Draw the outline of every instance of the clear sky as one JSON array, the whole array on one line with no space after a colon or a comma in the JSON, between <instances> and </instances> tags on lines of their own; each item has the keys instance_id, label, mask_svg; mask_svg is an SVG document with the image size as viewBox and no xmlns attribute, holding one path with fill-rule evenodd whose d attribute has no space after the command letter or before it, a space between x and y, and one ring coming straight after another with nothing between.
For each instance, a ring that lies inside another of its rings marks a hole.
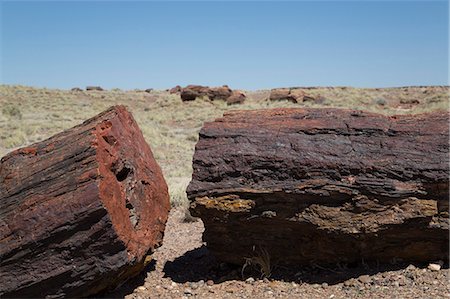
<instances>
[{"instance_id":1,"label":"clear sky","mask_svg":"<svg viewBox=\"0 0 450 299\"><path fill-rule=\"evenodd\" d=\"M100 85L105 88L169 88L179 84L229 85L233 88L256 89L290 86L337 86L380 87L414 85L448 85L449 1L387 1L243 2L141 2L27 2L1 1L1 83L6 84L18 84L54 88L84 87L88 85Z\"/></svg>"}]
</instances>

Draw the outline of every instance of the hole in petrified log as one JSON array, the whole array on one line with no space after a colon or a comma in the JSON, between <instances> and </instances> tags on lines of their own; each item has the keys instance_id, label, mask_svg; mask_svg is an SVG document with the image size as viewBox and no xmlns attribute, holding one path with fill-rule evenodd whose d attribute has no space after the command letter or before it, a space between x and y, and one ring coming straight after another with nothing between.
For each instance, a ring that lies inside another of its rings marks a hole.
<instances>
[{"instance_id":1,"label":"hole in petrified log","mask_svg":"<svg viewBox=\"0 0 450 299\"><path fill-rule=\"evenodd\" d=\"M131 168L125 165L123 165L123 167L117 172L116 173L116 177L119 182L124 181L128 176L131 172Z\"/></svg>"},{"instance_id":2,"label":"hole in petrified log","mask_svg":"<svg viewBox=\"0 0 450 299\"><path fill-rule=\"evenodd\" d=\"M123 161L119 159L111 165L111 170L115 175L117 180L120 184L125 196L125 206L128 211L129 220L134 230L138 225L140 218L138 211L134 205L132 204L131 199L134 198L134 191L136 183L132 176L134 171L134 169L127 161Z\"/></svg>"},{"instance_id":3,"label":"hole in petrified log","mask_svg":"<svg viewBox=\"0 0 450 299\"><path fill-rule=\"evenodd\" d=\"M129 213L129 218L131 223L134 228L138 225L139 221L139 216L136 211L132 203L127 200L126 207L128 209Z\"/></svg>"},{"instance_id":4,"label":"hole in petrified log","mask_svg":"<svg viewBox=\"0 0 450 299\"><path fill-rule=\"evenodd\" d=\"M107 136L102 136L103 139L110 145L114 145L116 142L116 138L113 136L105 135Z\"/></svg>"}]
</instances>

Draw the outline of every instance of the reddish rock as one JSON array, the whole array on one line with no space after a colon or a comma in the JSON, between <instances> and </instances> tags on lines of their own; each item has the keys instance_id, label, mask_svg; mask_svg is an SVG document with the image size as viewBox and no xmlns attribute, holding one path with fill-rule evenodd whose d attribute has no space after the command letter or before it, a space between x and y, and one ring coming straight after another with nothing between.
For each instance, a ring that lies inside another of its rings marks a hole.
<instances>
[{"instance_id":1,"label":"reddish rock","mask_svg":"<svg viewBox=\"0 0 450 299\"><path fill-rule=\"evenodd\" d=\"M14 297L84 297L117 285L140 271L146 263L146 256L161 244L166 220L170 206L167 187L160 168L154 159L152 153L132 115L122 106L115 106L82 124L43 141L15 151L2 158L0 162L0 294L1 298Z\"/></svg>"},{"instance_id":2,"label":"reddish rock","mask_svg":"<svg viewBox=\"0 0 450 299\"><path fill-rule=\"evenodd\" d=\"M420 104L420 101L417 99L400 99L400 103L403 104L415 105Z\"/></svg>"},{"instance_id":3,"label":"reddish rock","mask_svg":"<svg viewBox=\"0 0 450 299\"><path fill-rule=\"evenodd\" d=\"M230 97L227 98L226 101L228 105L239 104L241 104L245 102L246 96L243 92L239 91L233 91Z\"/></svg>"},{"instance_id":4,"label":"reddish rock","mask_svg":"<svg viewBox=\"0 0 450 299\"><path fill-rule=\"evenodd\" d=\"M219 87L212 87L197 85L189 85L180 89L180 96L183 101L192 101L200 97L207 97L211 100L225 100L225 101L233 95L233 91L226 85ZM237 100L236 98L233 100Z\"/></svg>"},{"instance_id":5,"label":"reddish rock","mask_svg":"<svg viewBox=\"0 0 450 299\"><path fill-rule=\"evenodd\" d=\"M290 101L294 103L302 102L305 95L305 93L302 89L296 88L279 88L275 89L272 89L270 93L269 99L272 101L278 101L285 100Z\"/></svg>"},{"instance_id":6,"label":"reddish rock","mask_svg":"<svg viewBox=\"0 0 450 299\"><path fill-rule=\"evenodd\" d=\"M88 91L103 91L103 88L99 86L87 86L86 89Z\"/></svg>"},{"instance_id":7,"label":"reddish rock","mask_svg":"<svg viewBox=\"0 0 450 299\"><path fill-rule=\"evenodd\" d=\"M296 103L297 102L295 98L290 97L290 89L286 88L280 88L276 89L272 89L270 93L269 99L272 101L277 101L286 100L291 101Z\"/></svg>"},{"instance_id":8,"label":"reddish rock","mask_svg":"<svg viewBox=\"0 0 450 299\"><path fill-rule=\"evenodd\" d=\"M210 100L227 100L232 94L232 90L226 85L225 85L221 87L214 87L209 89L207 94Z\"/></svg>"},{"instance_id":9,"label":"reddish rock","mask_svg":"<svg viewBox=\"0 0 450 299\"><path fill-rule=\"evenodd\" d=\"M180 94L182 101L192 101L196 99L198 97L203 97L208 96L209 88L209 87L198 85L189 85L184 88L182 88Z\"/></svg>"},{"instance_id":10,"label":"reddish rock","mask_svg":"<svg viewBox=\"0 0 450 299\"><path fill-rule=\"evenodd\" d=\"M295 88L291 88L290 91L290 97L294 99L295 99L296 102L302 102L305 95L305 92L303 90Z\"/></svg>"},{"instance_id":11,"label":"reddish rock","mask_svg":"<svg viewBox=\"0 0 450 299\"><path fill-rule=\"evenodd\" d=\"M448 260L449 226L448 212L449 182L448 112L388 117L368 112L334 109L274 109L264 110L227 112L221 119L205 124L201 131L193 159L193 176L187 190L192 215L201 218L205 224L204 241L219 260L242 265L247 260L270 260L272 265L297 264L373 261L388 262L393 258L408 261Z\"/></svg>"},{"instance_id":12,"label":"reddish rock","mask_svg":"<svg viewBox=\"0 0 450 299\"><path fill-rule=\"evenodd\" d=\"M178 85L174 87L169 90L169 93L172 94L176 94L180 93L182 88L180 88L182 87Z\"/></svg>"}]
</instances>

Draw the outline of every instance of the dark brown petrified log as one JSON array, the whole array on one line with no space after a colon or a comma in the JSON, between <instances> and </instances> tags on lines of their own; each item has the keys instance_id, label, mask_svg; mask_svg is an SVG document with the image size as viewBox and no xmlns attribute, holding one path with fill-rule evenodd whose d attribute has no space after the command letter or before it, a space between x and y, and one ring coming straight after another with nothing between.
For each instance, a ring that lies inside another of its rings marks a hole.
<instances>
[{"instance_id":1,"label":"dark brown petrified log","mask_svg":"<svg viewBox=\"0 0 450 299\"><path fill-rule=\"evenodd\" d=\"M0 164L0 297L83 297L117 285L140 271L148 260L148 255L161 243L170 205L167 187L160 168L154 159L151 150L131 114L122 106L116 106L75 127L29 147L19 149L2 158Z\"/></svg>"},{"instance_id":2,"label":"dark brown petrified log","mask_svg":"<svg viewBox=\"0 0 450 299\"><path fill-rule=\"evenodd\" d=\"M438 259L448 259L449 226L448 209L449 144L448 133L449 114L445 112L388 117L366 112L335 109L275 109L271 110L229 112L216 121L205 124L200 133L193 160L194 173L187 191L191 204L190 213L201 218L205 225L204 240L211 251L222 261L243 265L247 258L270 258L273 263L292 263L297 264L372 261L387 262L394 258L413 261L428 261Z\"/></svg>"}]
</instances>

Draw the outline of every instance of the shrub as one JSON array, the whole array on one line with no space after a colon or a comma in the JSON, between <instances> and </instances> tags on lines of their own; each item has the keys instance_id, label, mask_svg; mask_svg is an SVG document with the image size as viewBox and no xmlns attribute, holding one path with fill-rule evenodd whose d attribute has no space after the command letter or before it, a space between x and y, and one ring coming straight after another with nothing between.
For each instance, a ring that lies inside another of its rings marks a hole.
<instances>
[{"instance_id":1,"label":"shrub","mask_svg":"<svg viewBox=\"0 0 450 299\"><path fill-rule=\"evenodd\" d=\"M6 105L6 106L2 108L2 114L8 117L19 119L22 119L22 114L20 110L17 106L13 105Z\"/></svg>"}]
</instances>

